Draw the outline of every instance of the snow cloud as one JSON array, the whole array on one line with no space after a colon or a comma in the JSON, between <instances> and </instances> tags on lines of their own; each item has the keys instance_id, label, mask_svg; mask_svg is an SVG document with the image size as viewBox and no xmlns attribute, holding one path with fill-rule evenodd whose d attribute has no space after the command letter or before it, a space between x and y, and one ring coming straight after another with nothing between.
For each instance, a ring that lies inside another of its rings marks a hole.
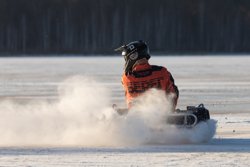
<instances>
[{"instance_id":1,"label":"snow cloud","mask_svg":"<svg viewBox=\"0 0 250 167\"><path fill-rule=\"evenodd\" d=\"M75 76L64 81L58 89L59 97L58 101L54 102L31 102L27 104L23 104L12 101L0 101L0 132L1 136L0 145L3 146L92 146L120 146L131 145L154 144L174 144L197 143L207 142L214 136L216 128L216 123L213 119L199 124L194 128L186 129L168 125L165 122L168 113L172 110L171 105L171 95L167 98L163 92L153 89L148 92L137 100L136 104L126 116L121 116L114 111L111 106L111 95L110 91L99 83L89 77Z\"/></svg>"}]
</instances>

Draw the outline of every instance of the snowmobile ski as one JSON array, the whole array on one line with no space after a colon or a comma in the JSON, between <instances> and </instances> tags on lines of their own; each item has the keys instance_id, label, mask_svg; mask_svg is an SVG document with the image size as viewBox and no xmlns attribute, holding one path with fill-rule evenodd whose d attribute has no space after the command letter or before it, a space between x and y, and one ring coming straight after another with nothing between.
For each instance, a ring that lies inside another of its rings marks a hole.
<instances>
[{"instance_id":1,"label":"snowmobile ski","mask_svg":"<svg viewBox=\"0 0 250 167\"><path fill-rule=\"evenodd\" d=\"M177 113L175 114L168 114L167 117L167 124L173 124L179 127L186 127L191 128L195 126L197 124L198 120L196 116L192 113Z\"/></svg>"}]
</instances>

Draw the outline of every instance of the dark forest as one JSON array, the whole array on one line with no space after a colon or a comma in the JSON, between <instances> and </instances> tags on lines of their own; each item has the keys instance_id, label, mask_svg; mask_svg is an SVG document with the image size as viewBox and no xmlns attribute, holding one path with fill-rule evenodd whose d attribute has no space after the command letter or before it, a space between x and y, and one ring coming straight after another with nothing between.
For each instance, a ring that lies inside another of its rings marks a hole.
<instances>
[{"instance_id":1,"label":"dark forest","mask_svg":"<svg viewBox=\"0 0 250 167\"><path fill-rule=\"evenodd\" d=\"M0 0L0 54L58 54L62 53L83 54L108 54L113 53L114 48L131 41L141 39L147 42L152 52L169 54L202 53L250 53L250 0L145 0Z\"/></svg>"}]
</instances>

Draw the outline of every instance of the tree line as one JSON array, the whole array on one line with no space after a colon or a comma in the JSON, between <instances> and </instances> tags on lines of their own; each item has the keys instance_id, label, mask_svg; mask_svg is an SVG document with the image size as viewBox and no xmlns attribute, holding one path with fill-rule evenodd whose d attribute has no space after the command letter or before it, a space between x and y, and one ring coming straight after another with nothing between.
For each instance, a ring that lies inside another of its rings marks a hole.
<instances>
[{"instance_id":1,"label":"tree line","mask_svg":"<svg viewBox=\"0 0 250 167\"><path fill-rule=\"evenodd\" d=\"M147 0L0 0L0 53L4 54L13 53L22 54L35 53L39 54L48 53L78 53L82 54L99 53L112 53L113 49L125 43L136 40L141 39L145 41L149 44L151 51L167 53L246 53L250 51L250 0Z\"/></svg>"}]
</instances>

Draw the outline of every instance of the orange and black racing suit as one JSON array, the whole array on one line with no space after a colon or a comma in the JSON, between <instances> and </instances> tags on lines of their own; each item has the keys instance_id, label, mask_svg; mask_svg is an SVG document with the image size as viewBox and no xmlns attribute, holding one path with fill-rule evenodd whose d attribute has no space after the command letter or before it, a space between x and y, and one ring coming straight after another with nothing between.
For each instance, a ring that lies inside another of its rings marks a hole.
<instances>
[{"instance_id":1,"label":"orange and black racing suit","mask_svg":"<svg viewBox=\"0 0 250 167\"><path fill-rule=\"evenodd\" d=\"M147 64L139 64L134 67L132 72L131 72L127 74L124 73L122 77L122 82L125 92L127 104L129 108L131 107L131 103L134 98L140 95L150 88L156 88L161 90L165 90L166 94L171 93L175 93L174 104L176 106L179 94L178 88L177 87L174 82L174 80L170 72L164 67Z\"/></svg>"}]
</instances>

